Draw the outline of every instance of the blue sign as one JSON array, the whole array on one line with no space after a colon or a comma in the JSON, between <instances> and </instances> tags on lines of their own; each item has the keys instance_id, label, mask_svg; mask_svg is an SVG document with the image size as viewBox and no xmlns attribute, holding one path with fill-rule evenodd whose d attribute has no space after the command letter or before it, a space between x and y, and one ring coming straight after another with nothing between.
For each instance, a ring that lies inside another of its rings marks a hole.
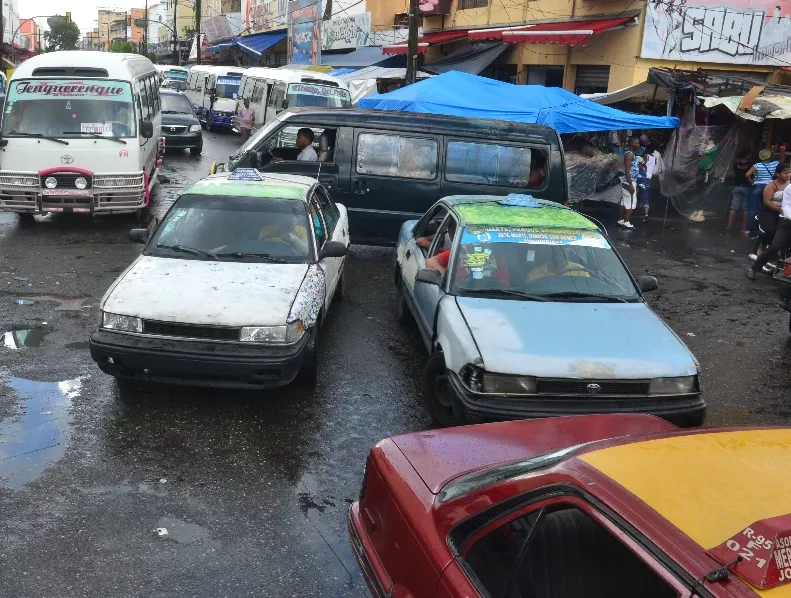
<instances>
[{"instance_id":1,"label":"blue sign","mask_svg":"<svg viewBox=\"0 0 791 598\"><path fill-rule=\"evenodd\" d=\"M501 205L506 206L526 207L531 208L538 208L542 206L533 196L526 194L510 194L500 201Z\"/></svg>"},{"instance_id":2,"label":"blue sign","mask_svg":"<svg viewBox=\"0 0 791 598\"><path fill-rule=\"evenodd\" d=\"M229 181L264 181L261 175L256 169L250 168L237 168L228 178Z\"/></svg>"},{"instance_id":3,"label":"blue sign","mask_svg":"<svg viewBox=\"0 0 791 598\"><path fill-rule=\"evenodd\" d=\"M217 81L218 85L225 85L236 86L240 85L240 78L219 77Z\"/></svg>"},{"instance_id":4,"label":"blue sign","mask_svg":"<svg viewBox=\"0 0 791 598\"><path fill-rule=\"evenodd\" d=\"M496 243L516 243L546 245L567 245L582 246L607 249L611 246L600 232L574 229L564 229L517 227L465 227L461 240L462 245L472 245Z\"/></svg>"}]
</instances>

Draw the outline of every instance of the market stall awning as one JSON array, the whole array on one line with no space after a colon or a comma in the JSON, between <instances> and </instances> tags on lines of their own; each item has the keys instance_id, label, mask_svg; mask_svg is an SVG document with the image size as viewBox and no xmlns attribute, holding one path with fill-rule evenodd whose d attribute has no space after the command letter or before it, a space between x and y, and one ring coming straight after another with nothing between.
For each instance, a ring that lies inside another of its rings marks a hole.
<instances>
[{"instance_id":1,"label":"market stall awning","mask_svg":"<svg viewBox=\"0 0 791 598\"><path fill-rule=\"evenodd\" d=\"M472 30L468 33L470 41L481 40L499 40L506 43L555 44L564 45L585 45L593 35L597 35L612 29L627 26L636 22L636 17L622 17L620 18L574 20L507 27Z\"/></svg>"},{"instance_id":2,"label":"market stall awning","mask_svg":"<svg viewBox=\"0 0 791 598\"><path fill-rule=\"evenodd\" d=\"M416 83L386 94L376 95L360 99L359 108L448 115L475 118L542 124L553 128L559 133L569 133L635 129L678 128L680 119L673 117L661 117L630 113L589 101L563 89L534 85L515 85L456 71L452 71Z\"/></svg>"},{"instance_id":3,"label":"market stall awning","mask_svg":"<svg viewBox=\"0 0 791 598\"><path fill-rule=\"evenodd\" d=\"M700 97L705 107L710 108L722 105L741 118L755 122L761 122L767 119L791 119L791 96L775 95L759 95L752 103L748 111L740 107L744 96L717 97Z\"/></svg>"},{"instance_id":4,"label":"market stall awning","mask_svg":"<svg viewBox=\"0 0 791 598\"><path fill-rule=\"evenodd\" d=\"M468 30L452 30L450 31L442 30L440 31L430 31L425 33L418 38L418 53L426 53L429 46L438 45L467 38ZM385 54L407 54L408 48L407 42L402 42L397 44L386 46L382 49Z\"/></svg>"},{"instance_id":5,"label":"market stall awning","mask_svg":"<svg viewBox=\"0 0 791 598\"><path fill-rule=\"evenodd\" d=\"M343 53L334 53L322 52L321 57L321 64L340 68L364 68L372 66L381 66L385 67L394 66L401 66L404 59L397 56L393 56L385 55L380 47L370 46L372 47L361 47L351 52Z\"/></svg>"},{"instance_id":6,"label":"market stall awning","mask_svg":"<svg viewBox=\"0 0 791 598\"><path fill-rule=\"evenodd\" d=\"M439 74L454 70L477 75L483 71L503 53L510 46L498 41L475 42L465 46L429 65L424 66L424 70L435 74Z\"/></svg>"},{"instance_id":7,"label":"market stall awning","mask_svg":"<svg viewBox=\"0 0 791 598\"><path fill-rule=\"evenodd\" d=\"M215 53L237 47L244 52L257 58L259 58L271 48L286 38L287 34L284 30L243 37L238 37L228 41L210 46L207 51Z\"/></svg>"},{"instance_id":8,"label":"market stall awning","mask_svg":"<svg viewBox=\"0 0 791 598\"><path fill-rule=\"evenodd\" d=\"M595 94L591 96L582 96L596 103L606 105L624 101L640 102L647 101L660 101L664 102L669 99L670 91L668 88L652 83L644 82L615 91L611 93Z\"/></svg>"}]
</instances>

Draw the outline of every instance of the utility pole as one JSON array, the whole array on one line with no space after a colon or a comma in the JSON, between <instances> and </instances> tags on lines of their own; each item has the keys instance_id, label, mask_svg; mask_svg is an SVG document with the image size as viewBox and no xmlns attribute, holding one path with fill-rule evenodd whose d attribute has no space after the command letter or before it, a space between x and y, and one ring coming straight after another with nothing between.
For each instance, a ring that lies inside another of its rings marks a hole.
<instances>
[{"instance_id":1,"label":"utility pole","mask_svg":"<svg viewBox=\"0 0 791 598\"><path fill-rule=\"evenodd\" d=\"M148 0L146 0L145 5L145 28L143 37L144 45L141 51L144 55L148 56L148 44L149 40L148 36L149 30L149 21Z\"/></svg>"},{"instance_id":2,"label":"utility pole","mask_svg":"<svg viewBox=\"0 0 791 598\"><path fill-rule=\"evenodd\" d=\"M181 65L181 59L178 38L177 8L178 0L173 0L174 10L174 51L176 56L176 60L175 64L179 66Z\"/></svg>"},{"instance_id":3,"label":"utility pole","mask_svg":"<svg viewBox=\"0 0 791 598\"><path fill-rule=\"evenodd\" d=\"M195 8L196 22L196 64L199 65L201 64L201 24L202 0L196 0Z\"/></svg>"},{"instance_id":4,"label":"utility pole","mask_svg":"<svg viewBox=\"0 0 791 598\"><path fill-rule=\"evenodd\" d=\"M0 0L0 71L4 71L2 66L3 54L4 37L5 23L5 19L3 13L3 0Z\"/></svg>"},{"instance_id":5,"label":"utility pole","mask_svg":"<svg viewBox=\"0 0 791 598\"><path fill-rule=\"evenodd\" d=\"M408 24L409 26L408 43L406 75L406 83L411 84L415 82L416 78L418 55L418 17L419 5L418 0L409 0Z\"/></svg>"}]
</instances>

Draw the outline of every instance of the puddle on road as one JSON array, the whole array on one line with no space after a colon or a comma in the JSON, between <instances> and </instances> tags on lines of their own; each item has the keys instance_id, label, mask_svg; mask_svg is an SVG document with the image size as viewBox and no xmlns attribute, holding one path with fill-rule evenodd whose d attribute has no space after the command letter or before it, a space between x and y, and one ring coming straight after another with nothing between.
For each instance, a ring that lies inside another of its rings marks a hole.
<instances>
[{"instance_id":1,"label":"puddle on road","mask_svg":"<svg viewBox=\"0 0 791 598\"><path fill-rule=\"evenodd\" d=\"M161 517L158 522L158 529L167 530L167 534L163 536L182 544L188 544L199 541L206 541L210 539L210 534L209 530L201 526L195 524L191 524L175 518L167 517Z\"/></svg>"},{"instance_id":2,"label":"puddle on road","mask_svg":"<svg viewBox=\"0 0 791 598\"><path fill-rule=\"evenodd\" d=\"M0 485L19 490L27 483L39 477L50 464L62 457L68 444L69 437L68 414L72 399L79 396L84 378L80 378L52 383L16 378L11 378L4 383L16 391L18 410L0 421Z\"/></svg>"},{"instance_id":3,"label":"puddle on road","mask_svg":"<svg viewBox=\"0 0 791 598\"><path fill-rule=\"evenodd\" d=\"M10 349L18 349L24 347L30 347L35 348L39 347L50 331L43 328L36 328L32 329L24 329L5 332L3 336L3 346Z\"/></svg>"}]
</instances>

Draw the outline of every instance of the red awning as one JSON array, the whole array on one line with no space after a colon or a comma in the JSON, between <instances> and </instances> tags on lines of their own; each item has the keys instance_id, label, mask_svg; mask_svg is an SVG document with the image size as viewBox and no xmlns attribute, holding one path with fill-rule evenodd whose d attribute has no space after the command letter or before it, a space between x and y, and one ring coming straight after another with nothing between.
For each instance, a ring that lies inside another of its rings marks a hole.
<instances>
[{"instance_id":1,"label":"red awning","mask_svg":"<svg viewBox=\"0 0 791 598\"><path fill-rule=\"evenodd\" d=\"M443 30L432 32L431 30L418 38L418 52L422 54L425 53L430 45L438 45L467 38L468 30L458 30L448 31ZM406 41L398 44L382 47L383 54L407 54L408 45Z\"/></svg>"},{"instance_id":2,"label":"red awning","mask_svg":"<svg viewBox=\"0 0 791 598\"><path fill-rule=\"evenodd\" d=\"M511 27L473 30L468 33L469 41L482 40L500 40L506 43L522 43L543 44L576 45L587 43L592 35L596 35L617 27L621 27L635 22L635 17L589 20L572 20L568 21Z\"/></svg>"}]
</instances>

